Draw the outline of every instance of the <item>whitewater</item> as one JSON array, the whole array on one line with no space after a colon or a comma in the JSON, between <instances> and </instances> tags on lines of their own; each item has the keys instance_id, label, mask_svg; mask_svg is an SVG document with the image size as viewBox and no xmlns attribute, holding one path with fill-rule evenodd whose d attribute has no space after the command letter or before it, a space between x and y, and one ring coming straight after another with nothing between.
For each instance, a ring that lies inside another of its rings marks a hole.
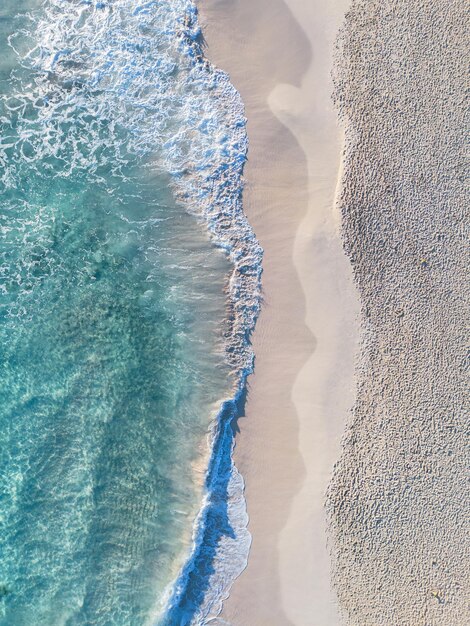
<instances>
[{"instance_id":1,"label":"whitewater","mask_svg":"<svg viewBox=\"0 0 470 626\"><path fill-rule=\"evenodd\" d=\"M242 480L232 462L233 421L243 409L246 379L254 367L250 338L259 312L262 251L242 210L243 168L248 147L242 100L226 75L205 60L196 6L188 0L128 1L6 0L0 9L0 333L2 380L0 398L0 626L167 625L204 624L219 611L232 582L245 565L250 544Z\"/></svg>"}]
</instances>

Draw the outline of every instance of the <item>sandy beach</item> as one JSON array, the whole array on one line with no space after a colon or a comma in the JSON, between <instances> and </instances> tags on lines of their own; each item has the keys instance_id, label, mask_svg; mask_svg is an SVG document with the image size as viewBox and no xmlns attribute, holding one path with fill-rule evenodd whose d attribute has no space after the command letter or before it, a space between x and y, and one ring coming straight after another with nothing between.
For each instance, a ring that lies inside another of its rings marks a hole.
<instances>
[{"instance_id":1,"label":"sandy beach","mask_svg":"<svg viewBox=\"0 0 470 626\"><path fill-rule=\"evenodd\" d=\"M0 626L470 626L470 341L470 204L468 163L470 12L466 0L162 0L156 1L4 0L0 4L0 367Z\"/></svg>"},{"instance_id":2,"label":"sandy beach","mask_svg":"<svg viewBox=\"0 0 470 626\"><path fill-rule=\"evenodd\" d=\"M331 78L333 43L348 3L341 1L330 3L273 0L206 0L198 5L210 60L229 73L245 104L250 145L245 175L244 209L264 249L263 306L253 340L256 357L255 374L250 378L246 417L240 419L234 460L245 479L252 546L247 567L233 586L220 618L238 626L332 626L338 623L336 600L331 588L324 507L325 494L334 463L340 455L340 439L354 399L353 365L357 341L358 303L349 264L343 252L335 203L341 163L342 138L333 106Z\"/></svg>"},{"instance_id":3,"label":"sandy beach","mask_svg":"<svg viewBox=\"0 0 470 626\"><path fill-rule=\"evenodd\" d=\"M229 73L245 104L250 144L243 207L265 251L263 283L265 302L253 340L256 357L255 374L250 378L246 416L240 420L234 459L244 477L252 545L247 568L235 582L218 623L239 626L460 626L470 622L468 599L470 554L468 521L469 497L464 477L468 466L468 404L463 396L468 288L465 271L468 216L463 173L465 64L461 52L468 47L464 2L393 0L387 4L361 0L328 2L293 0L207 0L200 3L209 59Z\"/></svg>"},{"instance_id":4,"label":"sandy beach","mask_svg":"<svg viewBox=\"0 0 470 626\"><path fill-rule=\"evenodd\" d=\"M245 210L265 250L264 306L254 337L256 367L250 385L245 419L240 419L235 460L246 481L246 497L253 543L247 568L233 586L220 619L237 626L325 626L343 623L355 626L461 626L469 621L469 497L464 478L468 464L468 405L463 395L468 291L465 269L468 218L463 169L465 73L461 53L466 47L464 2L391 2L387 4L354 0L349 8L344 3L247 1L209 0L201 4L210 59L228 72L245 102L250 144L244 199ZM346 134L341 138L336 113ZM336 112L329 97L334 90Z\"/></svg>"},{"instance_id":5,"label":"sandy beach","mask_svg":"<svg viewBox=\"0 0 470 626\"><path fill-rule=\"evenodd\" d=\"M468 89L468 4L460 0L395 0L385 3L353 0L335 58L336 99L345 131L344 173L339 204L343 218L343 237L362 300L361 347L356 371L358 391L353 417L329 491L328 502L335 581L346 624L353 626L461 626L470 623L470 541L468 473L469 462L468 331L470 293L468 279L469 198L465 183L465 149L468 118L464 94Z\"/></svg>"}]
</instances>

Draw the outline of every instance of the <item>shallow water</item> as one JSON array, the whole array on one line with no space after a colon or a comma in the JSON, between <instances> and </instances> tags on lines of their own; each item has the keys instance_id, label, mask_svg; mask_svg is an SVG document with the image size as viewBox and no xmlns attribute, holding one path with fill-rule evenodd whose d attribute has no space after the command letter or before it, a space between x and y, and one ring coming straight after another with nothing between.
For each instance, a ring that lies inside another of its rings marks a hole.
<instances>
[{"instance_id":1,"label":"shallow water","mask_svg":"<svg viewBox=\"0 0 470 626\"><path fill-rule=\"evenodd\" d=\"M153 623L184 560L188 557L191 530L201 503L209 431L222 399L229 397L235 382L234 365L226 360L226 286L230 266L225 253L211 241L199 207L207 187L215 187L214 171L244 152L244 145L234 145L229 124L219 106L210 107L211 76L200 63L196 68L180 31L188 22L188 2L106 2L7 0L0 9L0 192L0 335L2 376L0 394L0 625L4 626L106 625L127 626Z\"/></svg>"}]
</instances>

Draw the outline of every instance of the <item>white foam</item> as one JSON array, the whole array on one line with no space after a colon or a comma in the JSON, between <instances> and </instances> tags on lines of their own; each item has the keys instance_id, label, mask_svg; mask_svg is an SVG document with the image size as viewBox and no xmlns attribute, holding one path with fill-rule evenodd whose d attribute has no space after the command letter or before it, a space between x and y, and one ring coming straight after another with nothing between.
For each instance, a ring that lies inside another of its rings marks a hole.
<instances>
[{"instance_id":1,"label":"white foam","mask_svg":"<svg viewBox=\"0 0 470 626\"><path fill-rule=\"evenodd\" d=\"M240 97L225 73L214 68L203 58L195 5L188 0L164 0L144 2L124 0L109 2L48 0L41 9L31 14L27 23L10 38L10 44L17 52L25 71L17 77L20 87L16 93L5 94L0 103L1 108L21 113L21 120L10 138L6 135L0 145L1 183L4 189L15 185L24 165L31 169L36 161L60 178L79 173L100 180L100 168L106 165L112 154L116 176L123 176L120 167L133 159L140 166L170 173L176 195L187 210L204 220L215 244L225 251L233 266L228 288L229 309L226 332L226 359L239 376L239 391L244 387L246 375L252 371L253 355L249 340L260 308L261 249L243 212L241 198L243 165L246 159L247 143L243 105ZM245 566L250 542L243 491L243 481L233 464L229 485L228 514L236 538L223 537L220 543L209 588L194 623L201 624L217 614L234 578ZM12 145L17 147L15 160L11 158ZM205 518L202 510L198 524ZM192 557L198 548L196 540Z\"/></svg>"}]
</instances>

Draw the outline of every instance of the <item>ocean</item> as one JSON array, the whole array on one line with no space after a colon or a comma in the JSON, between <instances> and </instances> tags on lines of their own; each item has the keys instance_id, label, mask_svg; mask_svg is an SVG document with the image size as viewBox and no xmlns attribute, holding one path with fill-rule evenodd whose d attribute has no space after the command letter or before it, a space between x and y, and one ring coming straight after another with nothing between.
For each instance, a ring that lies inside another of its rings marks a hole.
<instances>
[{"instance_id":1,"label":"ocean","mask_svg":"<svg viewBox=\"0 0 470 626\"><path fill-rule=\"evenodd\" d=\"M243 407L246 378L254 367L250 338L260 307L261 249L243 213L241 199L247 142L243 105L228 76L207 62L195 5L188 0L3 0L0 9L0 504L0 626L179 626L204 623L217 613L234 577L245 567L249 544L242 480L232 462L233 421Z\"/></svg>"}]
</instances>

